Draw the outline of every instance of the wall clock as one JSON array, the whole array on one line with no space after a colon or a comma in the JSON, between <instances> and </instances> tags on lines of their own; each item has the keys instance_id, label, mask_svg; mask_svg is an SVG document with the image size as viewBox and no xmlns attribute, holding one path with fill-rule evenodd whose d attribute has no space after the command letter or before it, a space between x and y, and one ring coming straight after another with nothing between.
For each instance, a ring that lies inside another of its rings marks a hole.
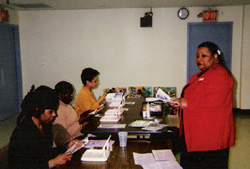
<instances>
[{"instance_id":1,"label":"wall clock","mask_svg":"<svg viewBox=\"0 0 250 169\"><path fill-rule=\"evenodd\" d=\"M178 17L183 20L187 18L188 18L189 14L189 10L187 8L183 7L179 9L177 13Z\"/></svg>"}]
</instances>

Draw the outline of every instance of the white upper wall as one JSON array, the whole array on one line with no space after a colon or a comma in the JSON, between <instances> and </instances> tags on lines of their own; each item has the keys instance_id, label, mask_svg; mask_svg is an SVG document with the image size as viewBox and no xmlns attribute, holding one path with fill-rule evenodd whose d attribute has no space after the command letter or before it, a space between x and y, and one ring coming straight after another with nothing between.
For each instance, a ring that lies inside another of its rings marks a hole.
<instances>
[{"instance_id":1,"label":"white upper wall","mask_svg":"<svg viewBox=\"0 0 250 169\"><path fill-rule=\"evenodd\" d=\"M150 9L137 9L101 9L83 10L27 11L19 12L19 21L21 48L23 87L23 93L26 94L32 84L38 86L43 84L52 87L59 81L64 80L71 82L75 87L78 92L82 85L80 75L83 68L90 67L97 69L101 74L99 77L100 83L99 88L94 90L96 97L102 94L103 88L114 87L143 86L176 86L178 96L186 82L187 56L187 22L201 22L201 18L197 18L197 14L207 8L188 8L190 11L190 16L185 20L178 19L177 14L178 8L157 8L153 9L153 28L140 28L140 18ZM233 21L233 42L232 65L232 72L240 84L241 74L241 50L242 36L243 6L235 6L233 7L218 7L217 9L223 11L223 15L219 17L218 22ZM238 86L237 93L238 107L239 103L239 88ZM249 102L247 107L250 108Z\"/></svg>"},{"instance_id":2,"label":"white upper wall","mask_svg":"<svg viewBox=\"0 0 250 169\"><path fill-rule=\"evenodd\" d=\"M8 24L17 25L19 24L18 13L18 11L7 8L4 9L7 10L9 14L9 20ZM1 17L0 19L1 21Z\"/></svg>"},{"instance_id":3,"label":"white upper wall","mask_svg":"<svg viewBox=\"0 0 250 169\"><path fill-rule=\"evenodd\" d=\"M246 6L245 5L244 14L244 19L243 36L243 40L242 57L242 61L241 63L242 67L241 82L242 80L241 87L241 101L240 108L245 109L250 109L250 103L249 99L250 93L250 56L249 58L250 50L250 5Z\"/></svg>"}]
</instances>

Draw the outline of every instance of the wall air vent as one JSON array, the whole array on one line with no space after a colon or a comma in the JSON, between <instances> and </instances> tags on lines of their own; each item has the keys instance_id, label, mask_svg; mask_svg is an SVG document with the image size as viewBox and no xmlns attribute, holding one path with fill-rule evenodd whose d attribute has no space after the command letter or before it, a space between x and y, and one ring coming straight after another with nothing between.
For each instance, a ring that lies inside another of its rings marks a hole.
<instances>
[{"instance_id":1,"label":"wall air vent","mask_svg":"<svg viewBox=\"0 0 250 169\"><path fill-rule=\"evenodd\" d=\"M21 8L30 9L47 9L52 8L52 7L43 3L34 3L30 4L11 4Z\"/></svg>"}]
</instances>

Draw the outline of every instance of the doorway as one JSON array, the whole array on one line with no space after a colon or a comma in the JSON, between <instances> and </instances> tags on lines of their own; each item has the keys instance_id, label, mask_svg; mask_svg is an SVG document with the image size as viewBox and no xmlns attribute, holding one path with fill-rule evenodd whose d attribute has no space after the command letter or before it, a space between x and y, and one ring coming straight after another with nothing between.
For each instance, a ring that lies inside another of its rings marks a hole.
<instances>
[{"instance_id":1,"label":"doorway","mask_svg":"<svg viewBox=\"0 0 250 169\"><path fill-rule=\"evenodd\" d=\"M224 54L226 64L227 68L231 71L232 49L232 40L233 22L218 22L202 23L198 22L200 23L188 23L188 36L187 51L188 49L187 56L187 81L194 74L200 71L197 67L195 62L196 54L197 49L198 45L205 41L209 41L213 42L219 46Z\"/></svg>"},{"instance_id":2,"label":"doorway","mask_svg":"<svg viewBox=\"0 0 250 169\"><path fill-rule=\"evenodd\" d=\"M1 121L7 118L20 112L20 106L22 98L22 87L21 68L20 49L19 36L18 27L12 25L1 23L0 26L0 121Z\"/></svg>"}]
</instances>

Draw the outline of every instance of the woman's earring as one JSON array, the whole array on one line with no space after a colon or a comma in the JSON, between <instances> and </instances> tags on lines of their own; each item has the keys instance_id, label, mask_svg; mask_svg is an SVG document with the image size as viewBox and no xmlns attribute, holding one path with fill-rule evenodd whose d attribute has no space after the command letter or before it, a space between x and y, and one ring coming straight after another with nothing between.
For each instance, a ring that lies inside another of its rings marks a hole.
<instances>
[{"instance_id":1,"label":"woman's earring","mask_svg":"<svg viewBox=\"0 0 250 169\"><path fill-rule=\"evenodd\" d=\"M220 55L221 55L221 51L219 50L217 50L217 54Z\"/></svg>"}]
</instances>

